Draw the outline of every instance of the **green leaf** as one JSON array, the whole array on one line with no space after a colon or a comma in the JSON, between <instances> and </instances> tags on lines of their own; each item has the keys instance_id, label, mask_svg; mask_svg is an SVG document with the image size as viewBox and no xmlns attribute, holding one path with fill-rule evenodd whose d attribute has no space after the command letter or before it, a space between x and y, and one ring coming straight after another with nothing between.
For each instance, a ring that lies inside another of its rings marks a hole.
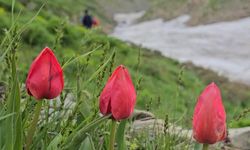
<instances>
[{"instance_id":1,"label":"green leaf","mask_svg":"<svg viewBox=\"0 0 250 150\"><path fill-rule=\"evenodd\" d=\"M78 131L76 132L77 131L72 132L74 133L73 137L71 136L68 137L63 148L64 149L72 149L78 147L85 138L87 137L88 133L89 132L97 127L98 127L99 124L109 118L112 115L107 115L109 116L106 116L99 118L88 124Z\"/></svg>"},{"instance_id":2,"label":"green leaf","mask_svg":"<svg viewBox=\"0 0 250 150\"><path fill-rule=\"evenodd\" d=\"M14 113L10 113L12 114L8 114L4 116L2 116L0 117L0 121L4 120L5 119L14 115L16 114Z\"/></svg>"},{"instance_id":3,"label":"green leaf","mask_svg":"<svg viewBox=\"0 0 250 150\"><path fill-rule=\"evenodd\" d=\"M80 148L78 149L81 150L95 150L95 148L91 137L89 135L81 144Z\"/></svg>"},{"instance_id":4,"label":"green leaf","mask_svg":"<svg viewBox=\"0 0 250 150\"><path fill-rule=\"evenodd\" d=\"M30 24L34 21L41 11L44 6L45 6L46 2L45 0L45 3L44 3L33 17L19 29L16 35L14 35L14 36L10 42L9 44L8 42L8 46L7 48L3 48L4 44L6 44L6 40L7 42L9 37L7 36L5 36L0 45L0 50L5 49L5 51L1 54L0 58L0 62L2 62L7 54L11 49L11 47L17 38L18 37L27 29ZM11 30L12 32L15 27L16 27L17 21L16 19L13 24L12 22L12 25L9 30L8 29L7 35L10 34Z\"/></svg>"},{"instance_id":5,"label":"green leaf","mask_svg":"<svg viewBox=\"0 0 250 150\"><path fill-rule=\"evenodd\" d=\"M52 140L47 148L47 150L53 150L58 149L58 146L61 142L63 138L63 137L60 132L56 137Z\"/></svg>"},{"instance_id":6,"label":"green leaf","mask_svg":"<svg viewBox=\"0 0 250 150\"><path fill-rule=\"evenodd\" d=\"M8 99L8 103L7 112L10 114L16 114L16 115L9 116L6 122L7 123L5 127L6 127L6 131L8 131L8 134L6 134L6 145L7 149L11 149L20 150L22 149L22 126L21 122L20 105L20 92L18 80L16 74L16 68L15 63L16 62L12 62L12 77L14 78ZM14 61L14 59L12 60Z\"/></svg>"},{"instance_id":7,"label":"green leaf","mask_svg":"<svg viewBox=\"0 0 250 150\"><path fill-rule=\"evenodd\" d=\"M127 121L128 120L122 120L119 125L116 135L116 141L118 148L118 150L125 150L126 148L125 140L124 137L125 133L125 129Z\"/></svg>"},{"instance_id":8,"label":"green leaf","mask_svg":"<svg viewBox=\"0 0 250 150\"><path fill-rule=\"evenodd\" d=\"M63 64L62 68L64 69L64 68L73 63L77 61L78 59L83 58L91 54L97 50L101 47L103 46L101 45L100 45L93 50L84 54L77 57L73 59L71 58Z\"/></svg>"},{"instance_id":9,"label":"green leaf","mask_svg":"<svg viewBox=\"0 0 250 150\"><path fill-rule=\"evenodd\" d=\"M95 71L87 81L88 82L92 81L98 74L98 73L102 71L108 63L109 62L110 62L112 58L115 53L115 50L114 50L111 55L106 62Z\"/></svg>"},{"instance_id":10,"label":"green leaf","mask_svg":"<svg viewBox=\"0 0 250 150\"><path fill-rule=\"evenodd\" d=\"M202 144L195 142L194 149L195 150L201 150L202 148Z\"/></svg>"}]
</instances>

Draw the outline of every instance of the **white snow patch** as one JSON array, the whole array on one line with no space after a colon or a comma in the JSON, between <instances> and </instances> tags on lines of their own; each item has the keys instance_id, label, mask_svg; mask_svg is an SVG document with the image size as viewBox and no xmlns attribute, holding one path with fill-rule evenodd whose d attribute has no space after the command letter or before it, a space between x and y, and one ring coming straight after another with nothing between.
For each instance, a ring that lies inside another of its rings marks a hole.
<instances>
[{"instance_id":1,"label":"white snow patch","mask_svg":"<svg viewBox=\"0 0 250 150\"><path fill-rule=\"evenodd\" d=\"M121 16L117 26L111 36L119 38L119 39L141 45L144 47L156 50L161 51L163 55L179 60L181 62L186 62L191 61L196 65L211 69L235 81L239 81L250 85L250 18L241 19L236 21L228 22L222 22L213 24L190 27L186 26L185 22L189 20L191 16L185 15L164 23L163 19L158 19L137 24L132 24L144 13L140 12L133 15L133 13L127 14L118 14ZM128 23L125 25L121 25L122 22L126 22L126 19Z\"/></svg>"}]
</instances>

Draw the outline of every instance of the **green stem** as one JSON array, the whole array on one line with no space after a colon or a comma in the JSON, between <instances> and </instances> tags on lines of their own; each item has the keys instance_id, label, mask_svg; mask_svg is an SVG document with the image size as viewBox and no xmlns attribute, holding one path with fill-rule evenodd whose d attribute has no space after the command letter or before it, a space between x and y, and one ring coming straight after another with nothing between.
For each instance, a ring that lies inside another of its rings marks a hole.
<instances>
[{"instance_id":1,"label":"green stem","mask_svg":"<svg viewBox=\"0 0 250 150\"><path fill-rule=\"evenodd\" d=\"M42 100L38 101L36 105L34 117L30 127L28 131L28 133L26 143L26 150L29 150L30 148L31 143L32 145L32 140L35 132L37 123L39 119L40 114L42 105Z\"/></svg>"},{"instance_id":2,"label":"green stem","mask_svg":"<svg viewBox=\"0 0 250 150\"><path fill-rule=\"evenodd\" d=\"M45 117L46 125L48 125L49 121L49 113L50 105L50 101L45 101L45 103L43 104L45 104L44 108L45 112ZM45 126L45 127L44 131L45 129L44 135L45 133L44 141L45 145L47 145L48 139L48 133L47 135L48 131L47 133L48 127L49 126ZM45 109L46 107L46 111Z\"/></svg>"},{"instance_id":3,"label":"green stem","mask_svg":"<svg viewBox=\"0 0 250 150\"><path fill-rule=\"evenodd\" d=\"M110 139L109 143L110 141L109 146L109 150L114 150L115 138L116 129L117 123L115 120L112 120L111 131L110 135Z\"/></svg>"},{"instance_id":4,"label":"green stem","mask_svg":"<svg viewBox=\"0 0 250 150\"><path fill-rule=\"evenodd\" d=\"M203 146L202 150L208 150L209 144L203 144Z\"/></svg>"}]
</instances>

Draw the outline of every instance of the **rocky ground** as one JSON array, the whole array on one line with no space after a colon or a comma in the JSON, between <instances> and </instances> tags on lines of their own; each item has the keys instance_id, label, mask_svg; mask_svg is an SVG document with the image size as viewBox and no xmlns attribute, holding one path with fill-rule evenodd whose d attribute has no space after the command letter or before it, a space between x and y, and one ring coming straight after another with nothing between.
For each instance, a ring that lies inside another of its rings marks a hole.
<instances>
[{"instance_id":1,"label":"rocky ground","mask_svg":"<svg viewBox=\"0 0 250 150\"><path fill-rule=\"evenodd\" d=\"M137 119L133 122L132 127L132 131L135 132L151 132L150 135L152 135L156 133L164 133L164 129L166 125L164 120L155 118L155 117L152 113L144 111L136 110L134 113L134 118ZM249 141L250 133L250 127L246 127L242 128L228 129L228 136L226 140L216 145L213 145L214 149L215 147L217 148L222 147L229 150L249 150L250 148L250 139ZM195 140L193 139L192 138L192 130L190 129L184 129L181 127L175 126L177 125L168 124L168 128L167 132L171 134L181 136L185 138Z\"/></svg>"}]
</instances>

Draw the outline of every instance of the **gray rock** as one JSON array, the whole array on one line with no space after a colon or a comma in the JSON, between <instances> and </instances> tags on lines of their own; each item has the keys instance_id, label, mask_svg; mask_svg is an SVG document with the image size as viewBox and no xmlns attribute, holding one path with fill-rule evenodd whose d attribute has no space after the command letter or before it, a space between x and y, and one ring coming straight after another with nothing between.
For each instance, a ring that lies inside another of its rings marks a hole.
<instances>
[{"instance_id":1,"label":"gray rock","mask_svg":"<svg viewBox=\"0 0 250 150\"><path fill-rule=\"evenodd\" d=\"M164 120L155 118L155 117L152 113L144 111L136 110L133 116L134 122L132 123L130 133L133 134L140 134L143 132L147 132L150 136L150 138L154 138L155 135L166 132L171 135L176 135L187 139L191 139L194 141L194 139L192 139L192 131L191 129L185 129L179 126L174 125L169 123L170 124L166 125ZM219 147L224 149L227 150L250 150L250 127L246 127L244 128L229 129L228 132L228 137L226 142L220 142L216 144L212 145L210 149L214 149Z\"/></svg>"}]
</instances>

